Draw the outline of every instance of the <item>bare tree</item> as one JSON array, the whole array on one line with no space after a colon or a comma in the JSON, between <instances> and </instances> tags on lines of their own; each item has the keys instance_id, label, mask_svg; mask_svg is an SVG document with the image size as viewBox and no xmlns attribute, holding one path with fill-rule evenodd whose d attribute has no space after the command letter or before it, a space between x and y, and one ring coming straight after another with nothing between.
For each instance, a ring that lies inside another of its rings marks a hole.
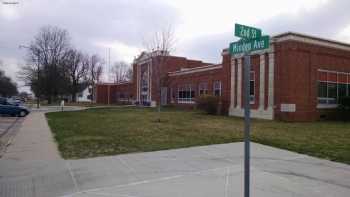
<instances>
[{"instance_id":1,"label":"bare tree","mask_svg":"<svg viewBox=\"0 0 350 197\"><path fill-rule=\"evenodd\" d=\"M171 26L165 28L158 32L155 32L154 34L148 42L146 41L144 45L152 61L151 65L152 67L152 78L153 84L158 93L157 97L159 98L158 107L158 122L160 122L161 114L162 87L165 87L166 83L167 75L165 67L168 61L170 52L174 51L175 39L173 30Z\"/></svg>"},{"instance_id":2,"label":"bare tree","mask_svg":"<svg viewBox=\"0 0 350 197\"><path fill-rule=\"evenodd\" d=\"M6 96L4 97L16 95L18 92L17 88L17 84L12 81L11 78L5 75L4 70L3 72L0 68L0 96Z\"/></svg>"},{"instance_id":3,"label":"bare tree","mask_svg":"<svg viewBox=\"0 0 350 197\"><path fill-rule=\"evenodd\" d=\"M21 46L27 49L27 65L23 69L25 72L22 73L22 78L26 78L28 83L30 80L32 85L34 81L41 84L36 86L40 92L38 96L40 97L41 94L45 95L49 102L51 104L52 98L56 98L58 94L64 93L65 89L65 84L67 81L64 70L64 65L65 59L68 53L67 52L69 48L69 36L67 31L63 29L56 27L46 26L41 28L39 32L31 43L29 47ZM30 72L36 72L36 74Z\"/></svg>"},{"instance_id":4,"label":"bare tree","mask_svg":"<svg viewBox=\"0 0 350 197\"><path fill-rule=\"evenodd\" d=\"M133 69L130 67L129 67L126 73L126 80L130 82L133 80Z\"/></svg>"},{"instance_id":5,"label":"bare tree","mask_svg":"<svg viewBox=\"0 0 350 197\"><path fill-rule=\"evenodd\" d=\"M89 85L90 85L93 87L93 91L91 95L91 99L92 101L94 100L96 95L95 88L95 84L99 82L102 74L103 70L104 61L97 55L92 55L91 57L88 55L87 54L84 58L83 64L86 64L88 68L87 80Z\"/></svg>"},{"instance_id":6,"label":"bare tree","mask_svg":"<svg viewBox=\"0 0 350 197\"><path fill-rule=\"evenodd\" d=\"M91 57L87 55L85 58L84 64L88 64L88 75L87 75L89 83L92 85L93 85L99 82L103 71L103 68L104 62L97 54L91 56Z\"/></svg>"},{"instance_id":7,"label":"bare tree","mask_svg":"<svg viewBox=\"0 0 350 197\"><path fill-rule=\"evenodd\" d=\"M115 63L112 68L112 72L115 84L116 83L125 82L130 80L130 69L131 69L130 65L125 62L121 61Z\"/></svg>"},{"instance_id":8,"label":"bare tree","mask_svg":"<svg viewBox=\"0 0 350 197\"><path fill-rule=\"evenodd\" d=\"M84 84L83 79L86 79L89 69L89 65L85 63L84 62L83 58L83 54L79 51L75 49L70 49L67 53L66 61L65 63L67 71L68 76L69 74L70 80L70 90L73 102L76 102L77 93L81 91L83 87L82 87Z\"/></svg>"},{"instance_id":9,"label":"bare tree","mask_svg":"<svg viewBox=\"0 0 350 197\"><path fill-rule=\"evenodd\" d=\"M43 67L39 59L41 58L40 54L41 54L40 50L36 50L33 48L28 47L24 46L19 46L27 49L32 52L27 52L28 54L27 55L26 64L22 66L21 67L20 71L18 73L18 78L24 82L26 86L29 86L36 97L37 101L37 108L41 107L40 106L40 99L43 91L41 91L45 86L44 87L45 83L44 76L40 77L40 74L43 73Z\"/></svg>"}]
</instances>

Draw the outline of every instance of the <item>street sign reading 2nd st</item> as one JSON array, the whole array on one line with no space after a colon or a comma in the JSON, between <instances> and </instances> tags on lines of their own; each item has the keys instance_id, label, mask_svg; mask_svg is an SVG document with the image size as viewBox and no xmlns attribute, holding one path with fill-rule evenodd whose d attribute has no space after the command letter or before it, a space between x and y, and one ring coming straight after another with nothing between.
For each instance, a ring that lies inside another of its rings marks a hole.
<instances>
[{"instance_id":1,"label":"street sign reading 2nd st","mask_svg":"<svg viewBox=\"0 0 350 197\"><path fill-rule=\"evenodd\" d=\"M243 39L249 40L252 39L256 39L261 37L261 30L257 28L247 26L239 24L235 24L235 36L239 37Z\"/></svg>"}]
</instances>

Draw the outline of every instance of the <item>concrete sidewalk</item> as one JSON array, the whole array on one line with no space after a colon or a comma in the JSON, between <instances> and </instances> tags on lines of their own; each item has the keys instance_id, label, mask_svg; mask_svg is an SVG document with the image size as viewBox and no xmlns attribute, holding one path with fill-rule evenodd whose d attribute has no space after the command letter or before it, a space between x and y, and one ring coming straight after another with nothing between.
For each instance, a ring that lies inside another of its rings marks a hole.
<instances>
[{"instance_id":1,"label":"concrete sidewalk","mask_svg":"<svg viewBox=\"0 0 350 197\"><path fill-rule=\"evenodd\" d=\"M28 115L22 124L22 126L14 140L12 141L11 146L8 147L2 159L9 160L23 161L34 160L34 161L41 160L54 160L61 159L52 135L51 133L45 117L45 114L40 112L35 112Z\"/></svg>"},{"instance_id":2,"label":"concrete sidewalk","mask_svg":"<svg viewBox=\"0 0 350 197\"><path fill-rule=\"evenodd\" d=\"M66 196L77 197L105 196L128 197L177 197L181 196L200 197L209 197L218 196L222 197L235 196L242 196L243 186L243 143L234 143L143 153L75 160L62 160L59 155L46 121L43 112L34 112L26 118L20 131L5 155L0 161L0 196L11 197L23 196L28 197ZM252 143L252 196L271 197L290 197L294 196L321 197L327 196L348 197L350 193L350 166L311 157L271 147Z\"/></svg>"},{"instance_id":3,"label":"concrete sidewalk","mask_svg":"<svg viewBox=\"0 0 350 197\"><path fill-rule=\"evenodd\" d=\"M67 196L78 197L103 196L130 197L177 197L181 196L198 197L212 197L243 196L243 159L242 155L243 149L243 143L233 143L227 144L206 146L173 150L145 153L129 154L117 156L68 161L76 181L78 192ZM290 197L294 196L313 197L335 196L340 197L348 197L350 193L350 166L319 159L287 151L252 143L252 185L251 196L260 197Z\"/></svg>"},{"instance_id":4,"label":"concrete sidewalk","mask_svg":"<svg viewBox=\"0 0 350 197\"><path fill-rule=\"evenodd\" d=\"M132 154L77 160L57 160L53 162L24 162L20 164L4 163L0 160L2 170L1 174L3 181L0 188L0 196L46 196L85 197L98 196L135 197L160 197L167 196L171 197L186 196L192 197L233 196L243 196L243 174L242 159L243 143L233 143L229 144L217 145L153 152ZM257 144L252 144L252 196L263 197L292 197L296 196L309 197L322 197L327 196L348 197L350 193L350 166L319 159Z\"/></svg>"},{"instance_id":5,"label":"concrete sidewalk","mask_svg":"<svg viewBox=\"0 0 350 197\"><path fill-rule=\"evenodd\" d=\"M74 192L74 184L69 170L66 165L66 161L61 158L58 151L51 132L48 126L45 116L43 112L32 112L24 120L20 129L11 144L7 149L0 161L0 196L9 197L17 197L56 196L68 194Z\"/></svg>"}]
</instances>

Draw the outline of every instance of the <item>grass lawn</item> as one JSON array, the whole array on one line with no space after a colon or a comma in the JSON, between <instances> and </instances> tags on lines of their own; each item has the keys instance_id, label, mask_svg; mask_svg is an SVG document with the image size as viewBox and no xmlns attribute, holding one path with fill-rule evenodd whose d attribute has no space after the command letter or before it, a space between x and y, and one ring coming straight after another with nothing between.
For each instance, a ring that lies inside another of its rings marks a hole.
<instances>
[{"instance_id":1,"label":"grass lawn","mask_svg":"<svg viewBox=\"0 0 350 197\"><path fill-rule=\"evenodd\" d=\"M156 122L157 114L155 110L147 108L132 108L91 109L84 111L47 113L47 118L63 157L72 159L108 155L112 155L131 152L140 152L203 145L242 141L243 133L243 119L223 116L210 116L197 111L185 111L167 108L161 114L161 123ZM350 164L350 123L334 122L290 123L273 121L253 120L252 125L252 141L310 155Z\"/></svg>"}]
</instances>

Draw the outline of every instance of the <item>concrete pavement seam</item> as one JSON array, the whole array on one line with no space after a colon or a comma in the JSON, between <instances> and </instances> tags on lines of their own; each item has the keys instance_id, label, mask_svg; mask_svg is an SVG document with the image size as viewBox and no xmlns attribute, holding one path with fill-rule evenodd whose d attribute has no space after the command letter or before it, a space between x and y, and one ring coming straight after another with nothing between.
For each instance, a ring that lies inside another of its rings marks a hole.
<instances>
[{"instance_id":1,"label":"concrete pavement seam","mask_svg":"<svg viewBox=\"0 0 350 197\"><path fill-rule=\"evenodd\" d=\"M77 181L72 170L69 162L66 162L66 167L67 165L68 170L73 181L75 190L78 192L80 192L77 182Z\"/></svg>"},{"instance_id":2,"label":"concrete pavement seam","mask_svg":"<svg viewBox=\"0 0 350 197\"><path fill-rule=\"evenodd\" d=\"M60 197L66 197L74 195L74 194L85 193L100 191L104 189L117 188L119 188L144 184L159 182L169 180L180 178L185 176L194 175L200 175L209 172L225 169L235 166L241 166L239 165L230 165L226 166L217 168L213 168L205 170L196 171L189 173L187 173L176 175L171 176L145 180L133 182L125 184L110 186L94 188L95 189L90 189L82 191L80 191L70 195L65 195ZM239 173L243 170L239 170L239 172L235 172L235 173Z\"/></svg>"}]
</instances>

